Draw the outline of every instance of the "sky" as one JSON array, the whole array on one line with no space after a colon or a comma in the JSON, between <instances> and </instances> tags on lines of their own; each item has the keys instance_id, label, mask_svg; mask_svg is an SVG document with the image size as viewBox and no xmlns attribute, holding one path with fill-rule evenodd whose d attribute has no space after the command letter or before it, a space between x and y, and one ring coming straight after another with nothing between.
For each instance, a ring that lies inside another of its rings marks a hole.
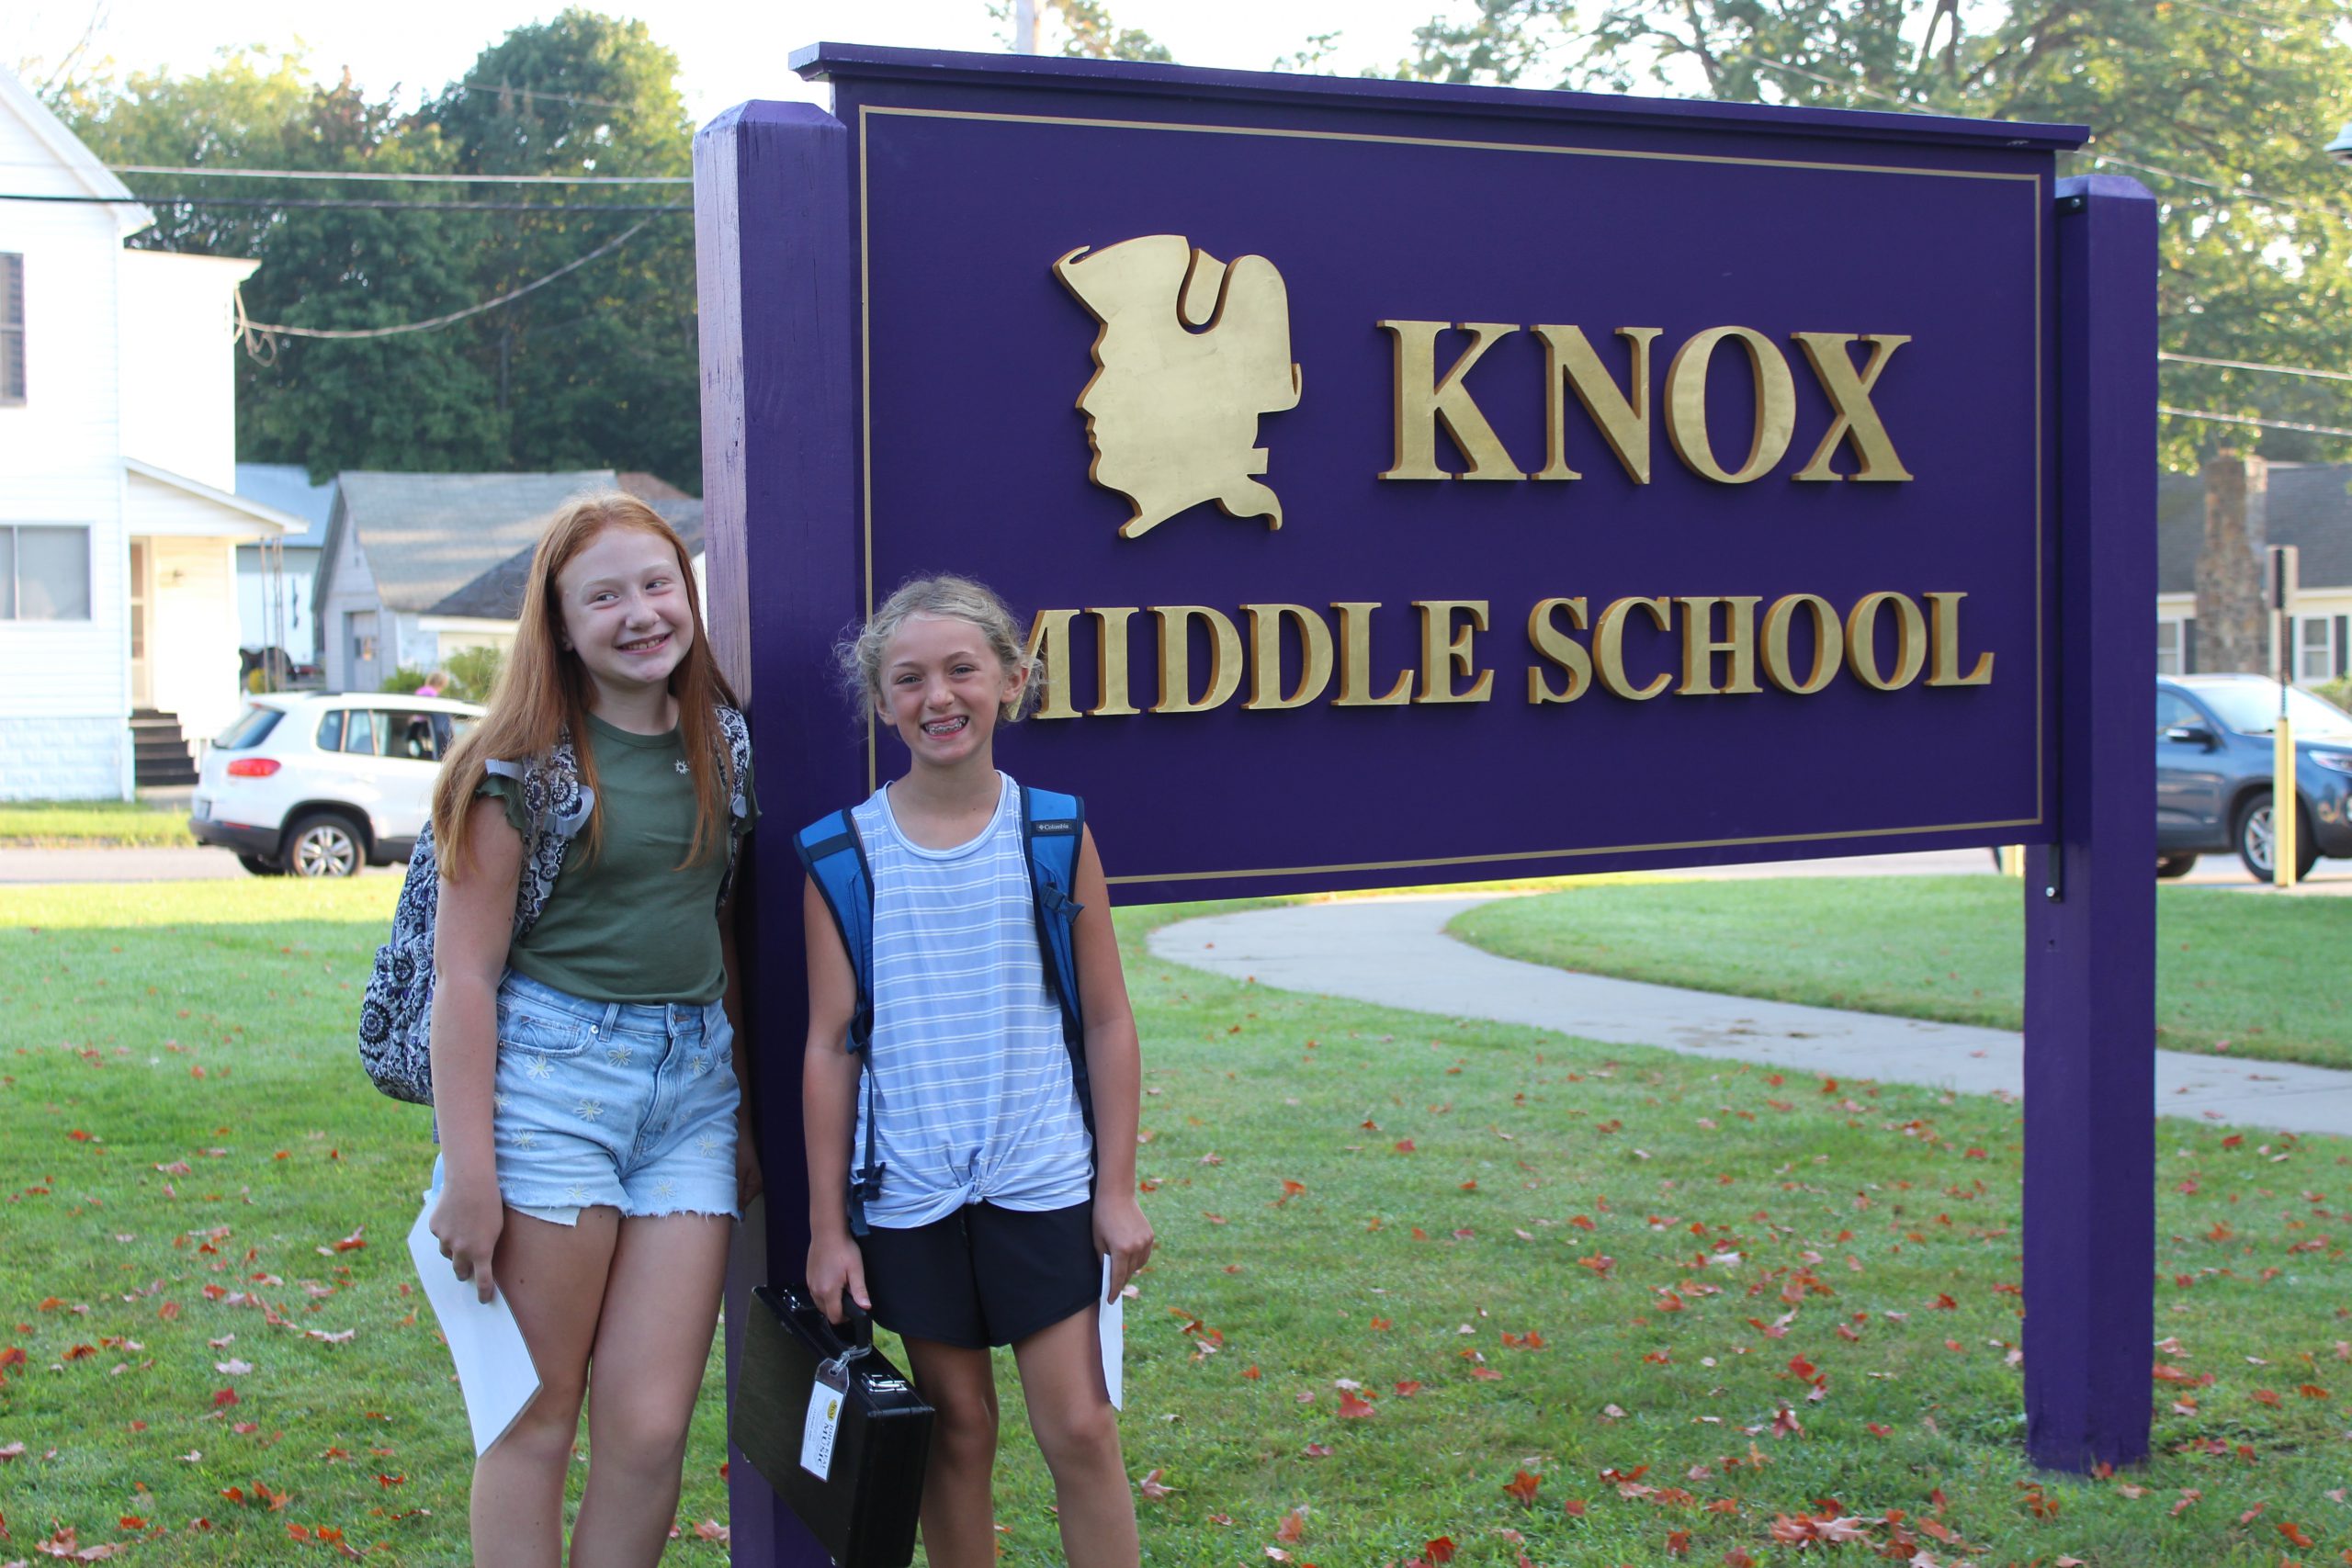
<instances>
[{"instance_id":1,"label":"sky","mask_svg":"<svg viewBox=\"0 0 2352 1568\"><path fill-rule=\"evenodd\" d=\"M276 51L301 42L321 78L334 79L346 65L364 92L378 97L399 86L401 103L411 106L460 76L480 51L517 26L548 19L563 8L560 0L407 0L378 5L322 5L312 0L12 0L4 63L59 61L97 19L96 51L123 70L166 68L175 73L200 73L222 47L258 44ZM753 0L739 6L707 0L584 0L594 9L639 19L681 59L681 89L697 123L747 98L818 97L785 64L794 49L818 39L967 51L1001 50L987 0ZM1410 51L1414 28L1433 15L1472 11L1472 0L1111 0L1118 25L1149 31L1185 64L1257 70L1306 47L1310 35L1340 29L1336 51L1319 67L1349 75L1368 65L1388 71Z\"/></svg>"}]
</instances>

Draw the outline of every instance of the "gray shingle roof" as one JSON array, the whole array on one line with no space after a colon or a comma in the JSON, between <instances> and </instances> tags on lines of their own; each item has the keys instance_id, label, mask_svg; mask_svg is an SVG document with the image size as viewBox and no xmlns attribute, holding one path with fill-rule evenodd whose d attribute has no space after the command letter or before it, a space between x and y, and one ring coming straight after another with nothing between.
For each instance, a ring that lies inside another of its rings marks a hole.
<instances>
[{"instance_id":1,"label":"gray shingle roof","mask_svg":"<svg viewBox=\"0 0 2352 1568\"><path fill-rule=\"evenodd\" d=\"M509 621L518 619L537 538L432 606L435 615ZM650 500L647 503L679 533L691 556L703 550L702 501L691 498Z\"/></svg>"},{"instance_id":2,"label":"gray shingle roof","mask_svg":"<svg viewBox=\"0 0 2352 1568\"><path fill-rule=\"evenodd\" d=\"M533 547L549 514L572 495L616 488L613 469L550 473L420 474L350 471L339 474L335 516L341 526L355 528L382 603L398 611L428 612L514 555Z\"/></svg>"},{"instance_id":3,"label":"gray shingle roof","mask_svg":"<svg viewBox=\"0 0 2352 1568\"><path fill-rule=\"evenodd\" d=\"M235 494L306 521L307 525L300 534L288 533L281 541L288 548L318 548L323 542L334 491L334 482L311 484L306 468L299 465L240 463L235 465Z\"/></svg>"},{"instance_id":4,"label":"gray shingle roof","mask_svg":"<svg viewBox=\"0 0 2352 1568\"><path fill-rule=\"evenodd\" d=\"M2268 472L2267 544L2298 546L2301 585L2308 591L2352 588L2352 465L2272 464ZM2157 502L2158 592L2193 592L2197 560L2203 546L2204 487L2199 475L2166 475L2160 477Z\"/></svg>"}]
</instances>

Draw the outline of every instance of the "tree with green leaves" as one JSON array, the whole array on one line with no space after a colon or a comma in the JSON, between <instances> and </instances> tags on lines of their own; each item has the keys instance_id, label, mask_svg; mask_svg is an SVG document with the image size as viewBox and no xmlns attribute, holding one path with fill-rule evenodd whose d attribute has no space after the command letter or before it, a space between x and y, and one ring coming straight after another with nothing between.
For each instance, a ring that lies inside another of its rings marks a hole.
<instances>
[{"instance_id":1,"label":"tree with green leaves","mask_svg":"<svg viewBox=\"0 0 2352 1568\"><path fill-rule=\"evenodd\" d=\"M153 201L158 222L130 241L142 248L256 258L264 264L239 291L249 320L333 329L380 328L460 309L476 297L469 258L479 241L479 214L434 210L450 186L373 186L370 193L412 204L395 211L269 207L340 188L300 182L132 174L126 181ZM438 174L449 166L438 136L364 96L347 77L331 87L311 86L300 55L227 51L212 72L191 77L138 73L113 88L70 85L53 107L106 163L204 168ZM238 363L238 451L245 459L302 463L318 478L343 468L498 468L504 444L492 403L457 339L424 333L397 338L334 342L254 334ZM230 198L230 202L160 200L178 194Z\"/></svg>"},{"instance_id":2,"label":"tree with green leaves","mask_svg":"<svg viewBox=\"0 0 2352 1568\"><path fill-rule=\"evenodd\" d=\"M566 186L565 211L492 213L472 262L472 280L485 297L522 287L635 227L637 232L614 253L460 328L506 433L507 467L528 469L606 466L655 472L692 490L700 486L699 371L693 226L688 214L578 211L592 205L622 208L687 201L686 186ZM459 174L689 176L693 127L676 86L677 59L639 22L624 22L572 7L549 22L519 27L485 52L419 115L443 137Z\"/></svg>"},{"instance_id":3,"label":"tree with green leaves","mask_svg":"<svg viewBox=\"0 0 2352 1568\"><path fill-rule=\"evenodd\" d=\"M2160 201L2162 348L2180 355L2335 370L2352 368L2352 189L2318 149L2352 113L2352 0L1479 0L1474 17L1424 26L1405 73L1429 80L1501 83L1600 91L1664 90L1747 101L2080 123L2093 133L2084 151L2063 158L2061 173L2112 172L2139 177ZM2163 400L2175 409L2352 428L2352 390L2325 381L2174 361L2163 366ZM2160 434L2163 460L2182 470L2223 449L2257 450L2275 460L2346 460L2352 449L2344 439L2165 415Z\"/></svg>"},{"instance_id":4,"label":"tree with green leaves","mask_svg":"<svg viewBox=\"0 0 2352 1568\"><path fill-rule=\"evenodd\" d=\"M1060 57L1170 63L1174 60L1171 51L1144 29L1121 27L1114 21L1106 0L1035 0L1038 20L1057 25L1056 47ZM991 0L990 13L996 21L1009 28L1012 9L1011 0ZM1008 31L1000 36L1009 49L1012 41Z\"/></svg>"},{"instance_id":5,"label":"tree with green leaves","mask_svg":"<svg viewBox=\"0 0 2352 1568\"><path fill-rule=\"evenodd\" d=\"M249 321L318 331L386 334L327 339L255 330L239 370L239 456L249 460L300 462L320 479L339 469L518 470L608 467L652 471L692 491L700 484L699 377L692 227L688 213L623 210L686 203L686 186L343 186L175 175L126 175L127 184L155 206L160 221L132 243L159 249L254 257L263 264L241 291ZM300 55L230 51L203 75L134 74L120 82L62 81L50 95L54 108L105 163L173 167L418 174L689 175L692 129L674 83L678 63L642 27L575 9L511 33L417 114L368 97L350 81L313 87ZM540 287L541 281L627 234L626 243ZM546 210L483 211L465 204L487 198ZM472 311L435 331L393 330Z\"/></svg>"}]
</instances>

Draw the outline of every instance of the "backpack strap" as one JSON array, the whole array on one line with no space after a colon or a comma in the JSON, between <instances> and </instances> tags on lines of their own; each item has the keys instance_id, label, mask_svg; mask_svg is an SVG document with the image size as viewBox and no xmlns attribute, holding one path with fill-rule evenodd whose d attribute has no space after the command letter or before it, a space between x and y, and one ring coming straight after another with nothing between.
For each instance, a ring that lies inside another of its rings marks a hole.
<instances>
[{"instance_id":1,"label":"backpack strap","mask_svg":"<svg viewBox=\"0 0 2352 1568\"><path fill-rule=\"evenodd\" d=\"M595 792L581 780L576 752L568 729L560 730L555 743L545 755L518 762L497 759L485 760L485 772L514 780L520 789L528 821L512 938L518 941L532 929L550 898L571 840L588 824L595 806Z\"/></svg>"},{"instance_id":2,"label":"backpack strap","mask_svg":"<svg viewBox=\"0 0 2352 1568\"><path fill-rule=\"evenodd\" d=\"M874 894L870 866L851 811L835 811L803 829L795 838L795 849L832 917L854 973L854 1002L846 1045L859 1062L865 1103L864 1152L852 1171L848 1198L849 1223L853 1235L868 1235L865 1206L878 1192L883 1170L873 1151L876 1128L875 1085L866 1049L874 1022L871 988Z\"/></svg>"},{"instance_id":3,"label":"backpack strap","mask_svg":"<svg viewBox=\"0 0 2352 1568\"><path fill-rule=\"evenodd\" d=\"M1084 1022L1075 951L1075 919L1082 907L1073 898L1076 865L1084 830L1084 806L1080 796L1021 786L1023 804L1022 830L1041 952L1048 983L1059 1002L1074 1085L1088 1132L1093 1134L1093 1112L1084 1044Z\"/></svg>"},{"instance_id":4,"label":"backpack strap","mask_svg":"<svg viewBox=\"0 0 2352 1568\"><path fill-rule=\"evenodd\" d=\"M727 853L717 901L723 908L731 895L750 807L746 788L752 757L747 722L741 711L724 705L715 705L714 712L718 727L718 748L725 752L732 783Z\"/></svg>"},{"instance_id":5,"label":"backpack strap","mask_svg":"<svg viewBox=\"0 0 2352 1568\"><path fill-rule=\"evenodd\" d=\"M796 852L832 916L854 974L855 999L847 1048L860 1054L870 1038L872 1024L871 987L874 895L870 866L850 810L836 810L800 830L795 840Z\"/></svg>"}]
</instances>

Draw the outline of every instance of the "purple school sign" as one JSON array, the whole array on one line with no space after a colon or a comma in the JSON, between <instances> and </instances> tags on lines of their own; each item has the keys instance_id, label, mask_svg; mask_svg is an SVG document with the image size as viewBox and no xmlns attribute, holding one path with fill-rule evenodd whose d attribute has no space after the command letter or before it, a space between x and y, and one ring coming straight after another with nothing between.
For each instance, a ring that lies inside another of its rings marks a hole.
<instances>
[{"instance_id":1,"label":"purple school sign","mask_svg":"<svg viewBox=\"0 0 2352 1568\"><path fill-rule=\"evenodd\" d=\"M2129 182L2053 179L2076 129L823 46L794 62L834 86L834 110L752 103L712 124L696 145L713 636L752 699L771 820L792 824L868 791L893 761L825 678L830 642L906 576L944 569L983 577L1022 610L1050 676L1045 709L1014 740L1021 772L1084 795L1123 903L2017 841L2036 846L2028 911L2027 1399L2033 1457L2069 1469L2144 1453L2153 1254L2151 791L2145 741L2153 582L2154 209ZM775 1273L790 1277L806 1241L797 1170L798 874L781 831L760 839L752 936ZM735 1535L753 1562L820 1562L748 1467L737 1470Z\"/></svg>"}]
</instances>

